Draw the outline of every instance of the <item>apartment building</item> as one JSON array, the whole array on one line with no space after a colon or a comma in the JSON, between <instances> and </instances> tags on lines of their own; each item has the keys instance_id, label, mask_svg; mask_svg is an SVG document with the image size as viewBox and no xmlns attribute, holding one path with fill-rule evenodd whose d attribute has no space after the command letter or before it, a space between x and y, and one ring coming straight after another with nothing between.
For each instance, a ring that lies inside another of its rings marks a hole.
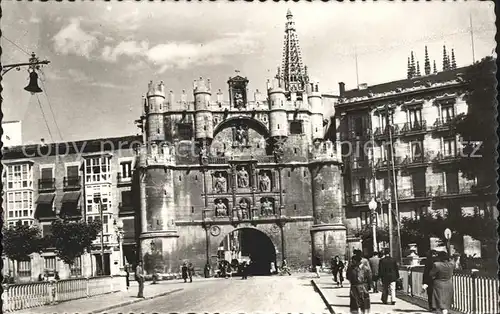
<instances>
[{"instance_id":1,"label":"apartment building","mask_svg":"<svg viewBox=\"0 0 500 314\"><path fill-rule=\"evenodd\" d=\"M493 212L496 201L493 197L489 199L474 190L475 180L466 180L456 166L458 159L464 157L461 151L461 138L454 130L450 123L454 117L462 113L467 113L466 94L466 83L463 78L465 68L450 68L444 71L426 75L409 75L408 79L371 86L361 85L356 89L346 91L344 83L340 83L340 100L336 107L337 136L342 142L344 167L345 209L349 242L359 242L354 234L372 221L368 203L373 197L378 203L377 225L387 224L387 209L391 182L395 183L396 190L393 211L397 207L400 217L419 218L423 213L434 212L443 214L458 215L462 213L472 213L480 208L488 208ZM464 237L464 253L480 255L479 244L469 237ZM372 244L365 244L368 249Z\"/></svg>"},{"instance_id":2,"label":"apartment building","mask_svg":"<svg viewBox=\"0 0 500 314\"><path fill-rule=\"evenodd\" d=\"M34 253L29 261L24 261L15 265L4 256L4 274L17 275L21 281L36 280L40 274L53 274L57 271L61 279L73 276L84 276L100 274L117 274L125 262L135 262L135 210L132 193L133 171L135 164L136 153L132 147L140 143L141 137L130 136L124 137L49 144L14 146L3 149L3 193L4 225L11 226L16 224L39 225L43 236L51 233L51 222L58 217L64 217L70 219L84 219L89 222L100 218L102 212L104 252L104 266L101 257L101 236L95 240L91 251L75 261L71 269L57 258L53 249L48 249L42 252ZM99 193L101 202L96 200Z\"/></svg>"}]
</instances>

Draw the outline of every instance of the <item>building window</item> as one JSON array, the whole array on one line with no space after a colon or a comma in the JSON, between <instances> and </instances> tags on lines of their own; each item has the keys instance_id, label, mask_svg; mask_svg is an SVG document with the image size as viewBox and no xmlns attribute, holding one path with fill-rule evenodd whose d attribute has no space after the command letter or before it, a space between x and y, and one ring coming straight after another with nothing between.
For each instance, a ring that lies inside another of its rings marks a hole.
<instances>
[{"instance_id":1,"label":"building window","mask_svg":"<svg viewBox=\"0 0 500 314\"><path fill-rule=\"evenodd\" d=\"M102 207L102 211L105 212L111 209L112 204L111 199L111 187L108 183L108 185L92 186L88 186L85 190L86 208L88 213L99 213L99 207L101 202ZM93 197L99 196L101 201L100 203Z\"/></svg>"},{"instance_id":2,"label":"building window","mask_svg":"<svg viewBox=\"0 0 500 314\"><path fill-rule=\"evenodd\" d=\"M66 167L66 174L69 181L76 180L78 179L79 175L79 166L77 165L71 165Z\"/></svg>"},{"instance_id":3,"label":"building window","mask_svg":"<svg viewBox=\"0 0 500 314\"><path fill-rule=\"evenodd\" d=\"M31 260L26 260L28 261L19 261L18 264L18 276L23 277L31 277Z\"/></svg>"},{"instance_id":4,"label":"building window","mask_svg":"<svg viewBox=\"0 0 500 314\"><path fill-rule=\"evenodd\" d=\"M412 174L412 181L413 193L414 197L425 197L426 195L426 172L424 171L419 171Z\"/></svg>"},{"instance_id":5,"label":"building window","mask_svg":"<svg viewBox=\"0 0 500 314\"><path fill-rule=\"evenodd\" d=\"M442 121L445 123L451 121L454 117L455 116L454 109L454 105L452 104L448 104L446 105L442 105L441 109L441 113Z\"/></svg>"},{"instance_id":6,"label":"building window","mask_svg":"<svg viewBox=\"0 0 500 314\"><path fill-rule=\"evenodd\" d=\"M132 176L132 161L125 161L120 163L120 179L124 180L125 179L130 179Z\"/></svg>"},{"instance_id":7,"label":"building window","mask_svg":"<svg viewBox=\"0 0 500 314\"><path fill-rule=\"evenodd\" d=\"M192 125L188 123L178 123L177 126L179 138L181 140L191 140L193 134Z\"/></svg>"},{"instance_id":8,"label":"building window","mask_svg":"<svg viewBox=\"0 0 500 314\"><path fill-rule=\"evenodd\" d=\"M409 120L410 128L413 129L420 129L422 124L422 112L420 108L418 109L409 109Z\"/></svg>"},{"instance_id":9,"label":"building window","mask_svg":"<svg viewBox=\"0 0 500 314\"><path fill-rule=\"evenodd\" d=\"M423 156L423 142L421 141L415 141L411 142L411 155L413 160L420 158Z\"/></svg>"},{"instance_id":10,"label":"building window","mask_svg":"<svg viewBox=\"0 0 500 314\"><path fill-rule=\"evenodd\" d=\"M32 179L32 165L28 164L22 164L18 165L11 165L7 166L7 189L17 189L32 188L33 184Z\"/></svg>"},{"instance_id":11,"label":"building window","mask_svg":"<svg viewBox=\"0 0 500 314\"><path fill-rule=\"evenodd\" d=\"M290 134L302 134L303 132L303 126L302 121L291 121L290 124Z\"/></svg>"},{"instance_id":12,"label":"building window","mask_svg":"<svg viewBox=\"0 0 500 314\"><path fill-rule=\"evenodd\" d=\"M446 138L448 139L443 139L443 154L445 157L448 156L455 156L456 154L456 143L455 138Z\"/></svg>"},{"instance_id":13,"label":"building window","mask_svg":"<svg viewBox=\"0 0 500 314\"><path fill-rule=\"evenodd\" d=\"M389 116L387 116L385 112L381 112L379 118L379 123L382 130L383 130L386 128L387 124L387 122L389 122L389 124L394 125L394 114L391 112L389 112ZM388 119L389 121L387 121Z\"/></svg>"},{"instance_id":14,"label":"building window","mask_svg":"<svg viewBox=\"0 0 500 314\"><path fill-rule=\"evenodd\" d=\"M354 126L354 132L356 137L360 137L363 136L363 121L362 117L357 117L353 120Z\"/></svg>"},{"instance_id":15,"label":"building window","mask_svg":"<svg viewBox=\"0 0 500 314\"><path fill-rule=\"evenodd\" d=\"M102 227L102 232L104 236L104 242L108 242L109 240L109 236L111 228L110 223L112 219L109 219L108 215L104 214L102 218L103 218ZM87 221L88 223L92 223L94 221L100 221L100 215L90 215L92 216L87 216ZM101 233L99 233L98 237L93 241L95 242L100 242L100 237Z\"/></svg>"},{"instance_id":16,"label":"building window","mask_svg":"<svg viewBox=\"0 0 500 314\"><path fill-rule=\"evenodd\" d=\"M110 157L108 156L101 156L89 158L85 160L85 182L88 183L102 182L111 180Z\"/></svg>"},{"instance_id":17,"label":"building window","mask_svg":"<svg viewBox=\"0 0 500 314\"><path fill-rule=\"evenodd\" d=\"M33 191L19 191L17 192L7 192L7 210L9 218L33 218Z\"/></svg>"},{"instance_id":18,"label":"building window","mask_svg":"<svg viewBox=\"0 0 500 314\"><path fill-rule=\"evenodd\" d=\"M360 212L361 223L361 227L364 227L370 224L371 220L370 216L370 212L368 211L364 211Z\"/></svg>"},{"instance_id":19,"label":"building window","mask_svg":"<svg viewBox=\"0 0 500 314\"><path fill-rule=\"evenodd\" d=\"M420 207L415 209L413 213L413 219L420 220L423 216L427 214L428 210L427 206L422 206Z\"/></svg>"},{"instance_id":20,"label":"building window","mask_svg":"<svg viewBox=\"0 0 500 314\"><path fill-rule=\"evenodd\" d=\"M44 270L52 273L55 272L56 268L56 257L54 256L46 256L48 257L44 257Z\"/></svg>"},{"instance_id":21,"label":"building window","mask_svg":"<svg viewBox=\"0 0 500 314\"><path fill-rule=\"evenodd\" d=\"M132 206L132 192L128 190L126 191L122 191L121 194L121 198L122 206L124 207L128 207Z\"/></svg>"}]
</instances>

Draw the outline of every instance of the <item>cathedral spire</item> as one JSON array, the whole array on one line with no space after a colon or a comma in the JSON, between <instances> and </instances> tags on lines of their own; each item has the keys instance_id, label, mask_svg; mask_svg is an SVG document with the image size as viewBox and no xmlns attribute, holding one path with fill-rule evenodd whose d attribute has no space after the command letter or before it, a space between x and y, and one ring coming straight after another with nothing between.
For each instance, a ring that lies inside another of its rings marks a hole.
<instances>
[{"instance_id":1,"label":"cathedral spire","mask_svg":"<svg viewBox=\"0 0 500 314\"><path fill-rule=\"evenodd\" d=\"M427 46L425 46L425 61L424 59L425 64L424 65L425 75L429 75L431 73L431 69L430 62L428 54Z\"/></svg>"},{"instance_id":2,"label":"cathedral spire","mask_svg":"<svg viewBox=\"0 0 500 314\"><path fill-rule=\"evenodd\" d=\"M437 72L436 62L437 61L433 60L433 74L436 74Z\"/></svg>"},{"instance_id":3,"label":"cathedral spire","mask_svg":"<svg viewBox=\"0 0 500 314\"><path fill-rule=\"evenodd\" d=\"M408 80L409 79L413 78L412 77L411 68L410 57L408 57L407 73Z\"/></svg>"},{"instance_id":4,"label":"cathedral spire","mask_svg":"<svg viewBox=\"0 0 500 314\"><path fill-rule=\"evenodd\" d=\"M286 91L303 91L308 83L309 79L302 61L301 52L292 13L289 9L286 16L287 20L286 24L284 45L282 65L280 76L284 82Z\"/></svg>"},{"instance_id":5,"label":"cathedral spire","mask_svg":"<svg viewBox=\"0 0 500 314\"><path fill-rule=\"evenodd\" d=\"M443 45L443 71L445 71L449 69L449 60L447 54L446 47L447 46Z\"/></svg>"},{"instance_id":6,"label":"cathedral spire","mask_svg":"<svg viewBox=\"0 0 500 314\"><path fill-rule=\"evenodd\" d=\"M452 69L456 69L456 62L455 58L454 49L452 49L451 54L451 67Z\"/></svg>"},{"instance_id":7,"label":"cathedral spire","mask_svg":"<svg viewBox=\"0 0 500 314\"><path fill-rule=\"evenodd\" d=\"M419 63L419 61L417 61L416 68L416 76L419 77L421 76L420 68Z\"/></svg>"}]
</instances>

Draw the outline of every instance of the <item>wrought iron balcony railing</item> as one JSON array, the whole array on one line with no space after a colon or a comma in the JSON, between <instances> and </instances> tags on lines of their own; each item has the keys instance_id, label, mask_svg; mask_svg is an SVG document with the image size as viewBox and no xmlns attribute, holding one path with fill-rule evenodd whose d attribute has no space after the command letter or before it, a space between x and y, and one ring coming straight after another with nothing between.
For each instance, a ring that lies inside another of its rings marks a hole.
<instances>
[{"instance_id":1,"label":"wrought iron balcony railing","mask_svg":"<svg viewBox=\"0 0 500 314\"><path fill-rule=\"evenodd\" d=\"M447 163L456 161L462 157L462 153L461 150L457 150L459 151L453 151L444 153L439 151L433 160L434 163Z\"/></svg>"},{"instance_id":2,"label":"wrought iron balcony railing","mask_svg":"<svg viewBox=\"0 0 500 314\"><path fill-rule=\"evenodd\" d=\"M456 196L472 194L475 186L474 183L465 183L465 184L448 187L444 185L439 185L434 192L434 196L436 197L451 196Z\"/></svg>"},{"instance_id":3,"label":"wrought iron balcony railing","mask_svg":"<svg viewBox=\"0 0 500 314\"><path fill-rule=\"evenodd\" d=\"M38 180L38 190L41 191L53 191L56 189L55 184L55 178L45 179L47 178L43 178Z\"/></svg>"},{"instance_id":4,"label":"wrought iron balcony railing","mask_svg":"<svg viewBox=\"0 0 500 314\"><path fill-rule=\"evenodd\" d=\"M76 190L81 188L82 186L81 181L81 177L79 176L67 176L69 177L64 177L63 184L63 188L67 190L75 189Z\"/></svg>"},{"instance_id":5,"label":"wrought iron balcony railing","mask_svg":"<svg viewBox=\"0 0 500 314\"><path fill-rule=\"evenodd\" d=\"M454 117L449 117L447 118L437 118L432 127L433 130L436 131L444 131L452 129Z\"/></svg>"},{"instance_id":6,"label":"wrought iron balcony railing","mask_svg":"<svg viewBox=\"0 0 500 314\"><path fill-rule=\"evenodd\" d=\"M127 177L123 177L121 173L118 173L117 176L117 183L120 184L130 184L132 180L132 178L131 176Z\"/></svg>"},{"instance_id":7,"label":"wrought iron balcony railing","mask_svg":"<svg viewBox=\"0 0 500 314\"><path fill-rule=\"evenodd\" d=\"M395 124L394 124L390 126L389 125L383 128L379 127L376 128L374 132L374 138L377 139L388 139L389 137L389 131L390 129L392 134L391 134L393 138L398 136L400 132L400 128L399 125Z\"/></svg>"},{"instance_id":8,"label":"wrought iron balcony railing","mask_svg":"<svg viewBox=\"0 0 500 314\"><path fill-rule=\"evenodd\" d=\"M374 167L379 171L387 170L387 167L390 167L392 163L390 159L378 158L379 159L375 159L375 162ZM400 166L401 166L401 161L402 163L401 157L394 157L394 167L396 168Z\"/></svg>"},{"instance_id":9,"label":"wrought iron balcony railing","mask_svg":"<svg viewBox=\"0 0 500 314\"><path fill-rule=\"evenodd\" d=\"M346 203L349 204L356 205L367 204L369 203L371 199L376 197L377 196L371 193L354 193L352 194L348 194L344 197L346 197Z\"/></svg>"},{"instance_id":10,"label":"wrought iron balcony railing","mask_svg":"<svg viewBox=\"0 0 500 314\"><path fill-rule=\"evenodd\" d=\"M414 134L425 133L427 130L427 125L425 119L424 121L406 122L403 126L400 132L401 135L410 135Z\"/></svg>"},{"instance_id":11,"label":"wrought iron balcony railing","mask_svg":"<svg viewBox=\"0 0 500 314\"><path fill-rule=\"evenodd\" d=\"M408 155L402 160L401 165L403 167L421 166L425 166L429 163L431 159L431 156L428 152L426 153L414 156L408 156Z\"/></svg>"}]
</instances>

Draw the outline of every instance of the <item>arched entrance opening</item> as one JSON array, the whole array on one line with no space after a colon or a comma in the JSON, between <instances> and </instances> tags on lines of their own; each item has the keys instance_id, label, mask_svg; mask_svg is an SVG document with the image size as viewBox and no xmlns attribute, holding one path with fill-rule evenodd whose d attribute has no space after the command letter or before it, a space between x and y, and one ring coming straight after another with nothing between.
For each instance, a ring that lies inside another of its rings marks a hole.
<instances>
[{"instance_id":1,"label":"arched entrance opening","mask_svg":"<svg viewBox=\"0 0 500 314\"><path fill-rule=\"evenodd\" d=\"M228 234L221 242L218 249L218 259L227 261L232 264L236 259L240 265L243 261L250 262L250 266L248 270L250 275L271 275L271 263L276 264L276 249L272 241L265 233L254 228L240 228L242 229L237 229Z\"/></svg>"}]
</instances>

